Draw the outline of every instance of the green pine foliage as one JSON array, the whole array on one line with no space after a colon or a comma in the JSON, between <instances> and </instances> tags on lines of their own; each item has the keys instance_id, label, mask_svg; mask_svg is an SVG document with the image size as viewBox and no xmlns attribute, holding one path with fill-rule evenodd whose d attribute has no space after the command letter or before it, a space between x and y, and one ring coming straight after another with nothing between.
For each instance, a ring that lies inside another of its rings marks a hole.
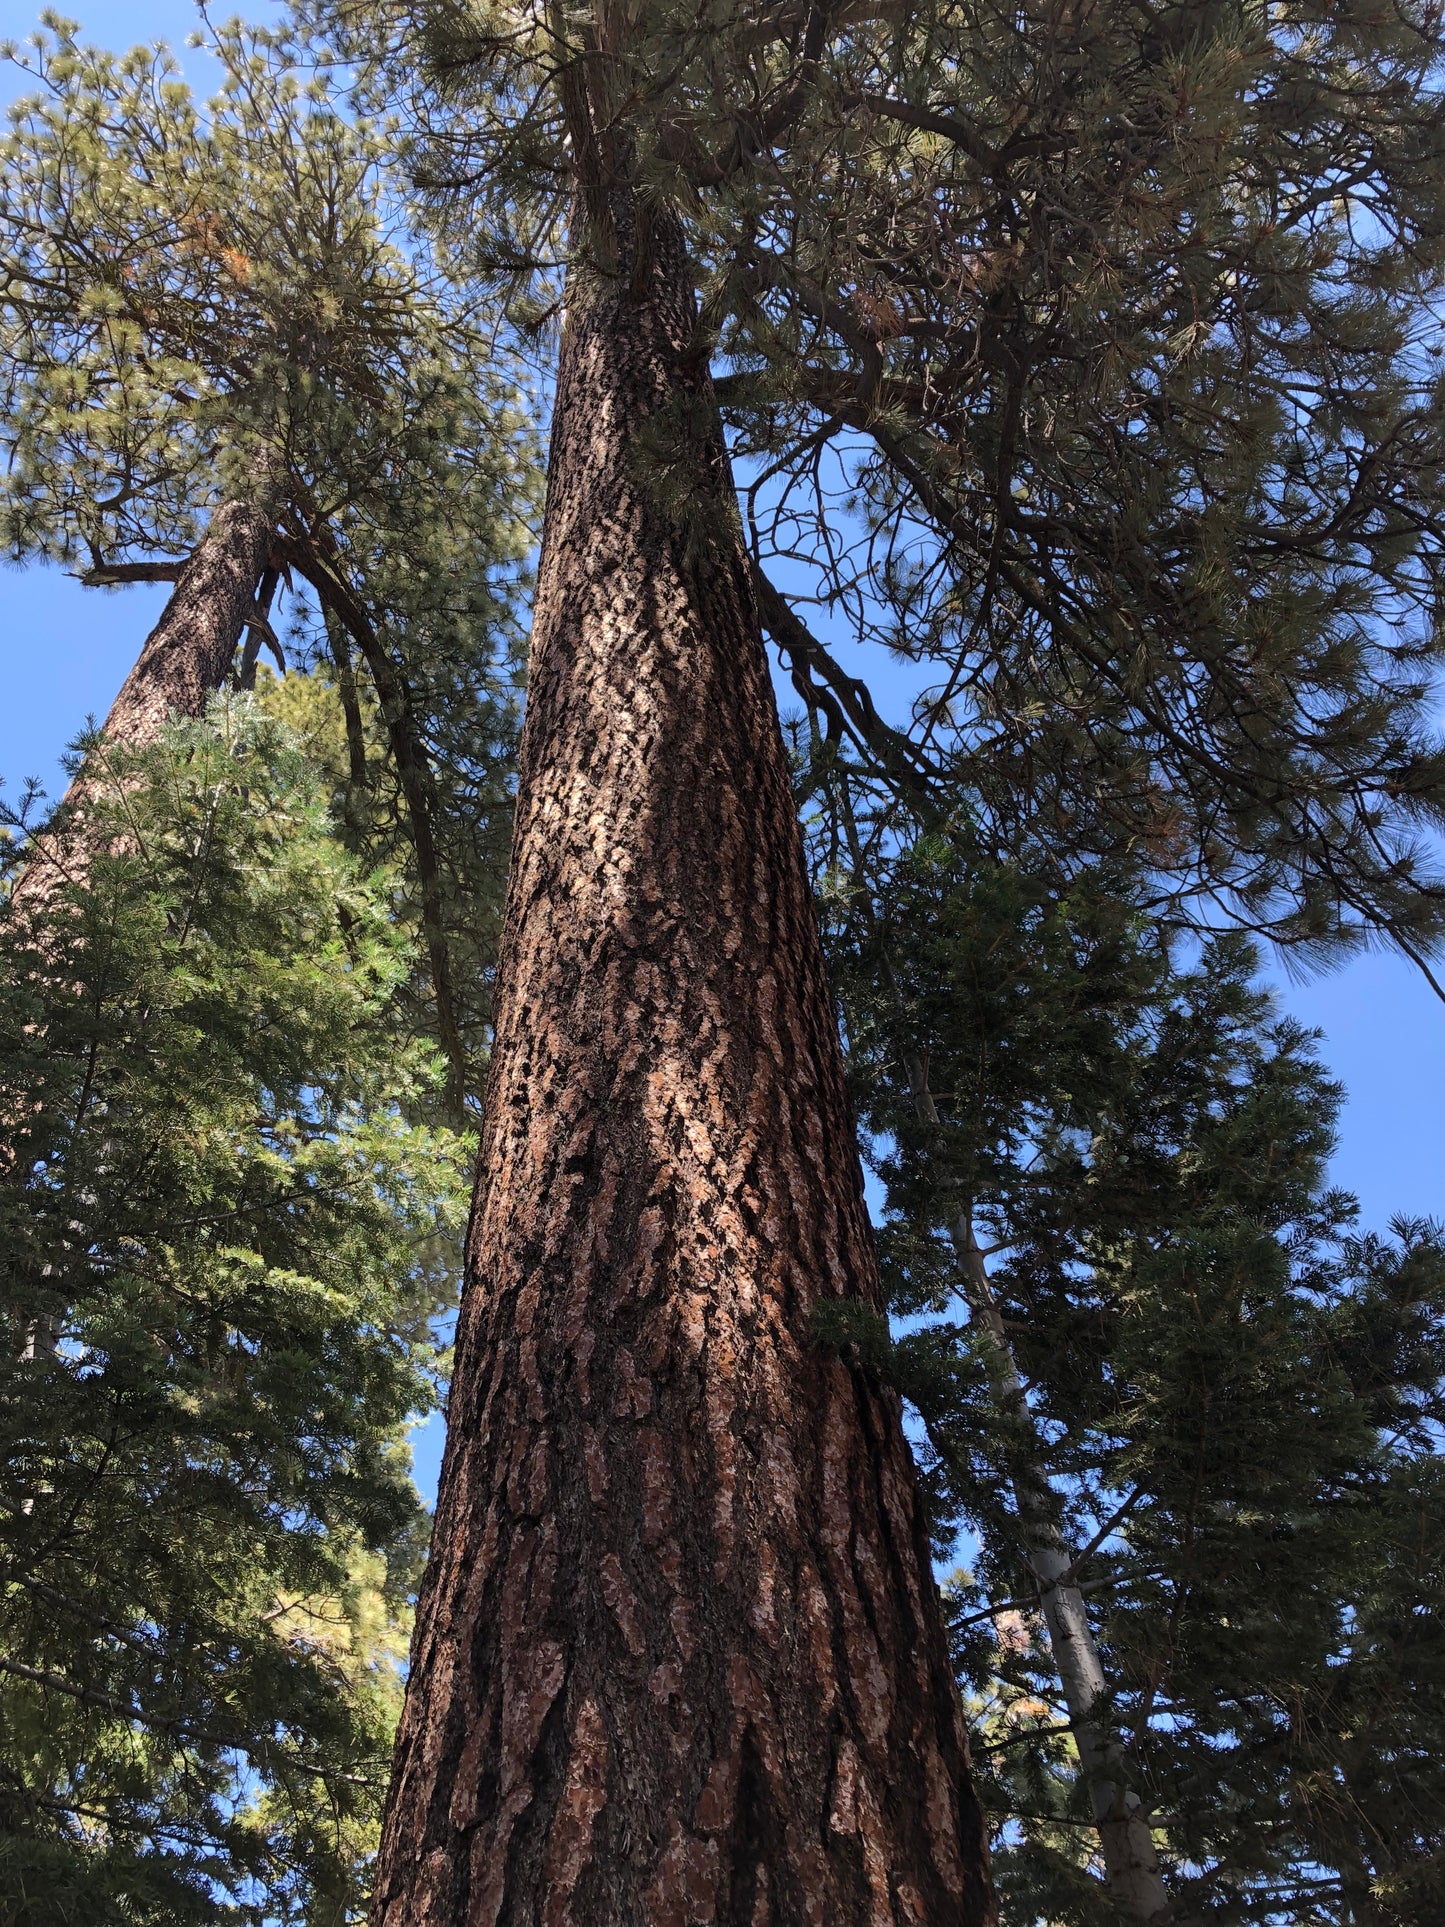
<instances>
[{"instance_id":1,"label":"green pine foliage","mask_svg":"<svg viewBox=\"0 0 1445 1927\"><path fill-rule=\"evenodd\" d=\"M367 819L383 840L368 856L404 859L405 910L426 936L412 989L417 1027L440 1037L450 1065L445 1108L455 1120L479 1093L489 1009L489 972L510 831L511 773L524 651L526 570L539 491L533 396L515 349L409 222L387 122L354 114L323 65L233 21L209 37L224 80L214 100L198 102L163 49L138 48L120 57L84 44L75 25L51 13L28 49L7 49L30 85L0 150L0 540L14 559L51 558L101 586L175 571L219 502L263 492L276 511L273 558L291 591L292 661L322 665L347 741L352 827ZM271 637L287 632L278 602Z\"/></svg>"},{"instance_id":2,"label":"green pine foliage","mask_svg":"<svg viewBox=\"0 0 1445 1927\"><path fill-rule=\"evenodd\" d=\"M698 350L715 364L755 556L778 573L782 615L763 614L810 705L883 781L947 809L965 787L1001 855L1029 840L1080 867L1123 847L1148 851L1160 898L1205 929L1226 912L1319 958L1383 930L1414 955L1445 941L1445 886L1431 840L1445 816L1445 757L1430 689L1438 668L1445 466L1437 335L1445 251L1445 37L1436 0L1167 0L926 0L904 7L717 4L504 9L476 0L304 0L380 101L404 103L411 166L449 248L536 325L556 314L568 246L608 257L604 188L615 183L681 219L701 292ZM906 656L919 694L904 729L885 728L865 686L873 658L845 647L855 637ZM645 437L659 489L680 512L690 501L691 424L656 420Z\"/></svg>"},{"instance_id":3,"label":"green pine foliage","mask_svg":"<svg viewBox=\"0 0 1445 1927\"><path fill-rule=\"evenodd\" d=\"M965 841L935 834L881 865L866 889L856 873L834 873L830 941L844 1003L856 1097L888 1199L880 1246L898 1328L838 1329L899 1384L917 1411L941 1555L967 1527L979 1552L949 1591L957 1664L981 1727L978 1761L1002 1828L997 1867L1011 1919L1081 1927L1122 1918L1099 1882L1092 1826L1017 1515L1021 1461L1052 1484L1109 1683L1106 1713L1153 1825L1180 1921L1398 1927L1431 1918L1445 1897L1445 1792L1438 1773L1445 1688L1445 1629L1438 1607L1445 1525L1438 1447L1445 1402L1445 1241L1432 1225L1398 1223L1387 1239L1357 1232L1355 1204L1325 1178L1340 1093L1320 1068L1313 1037L1274 1013L1245 939L1219 936L1185 961L1128 905L1127 877L1099 875L1069 890L979 861ZM949 1233L961 1220L974 1229L1030 1407L1027 1426L1003 1407ZM937 1116L919 1114L920 1071Z\"/></svg>"},{"instance_id":4,"label":"green pine foliage","mask_svg":"<svg viewBox=\"0 0 1445 1927\"><path fill-rule=\"evenodd\" d=\"M1429 688L1437 671L1441 485L1438 319L1445 236L1445 148L1439 7L1308 0L978 4L872 9L838 35L780 37L766 55L720 35L710 109L698 87L683 124L709 158L722 151L721 103L747 97L783 128L754 167L695 197L740 445L789 485L761 491L751 506L760 552L808 562L830 626L899 650L916 666L915 778L942 796L961 780L1004 853L1026 838L1078 864L1126 847L1147 850L1160 893L1204 927L1228 915L1320 955L1372 925L1429 948L1443 899L1435 849L1445 765ZM660 143L680 104L657 103Z\"/></svg>"},{"instance_id":5,"label":"green pine foliage","mask_svg":"<svg viewBox=\"0 0 1445 1927\"><path fill-rule=\"evenodd\" d=\"M526 492L514 489L527 456L515 366L442 280L385 173L392 144L384 127L351 114L324 71L287 62L261 33L233 22L210 38L224 81L214 100L198 102L164 49L141 47L119 56L82 43L76 25L49 11L30 47L4 50L29 87L0 146L0 407L8 456L0 496L0 532L8 551L104 569L190 551L211 506L251 490L261 460L293 531L386 510L409 481L448 514L459 538L517 520ZM509 553L505 533L486 552L497 563Z\"/></svg>"},{"instance_id":6,"label":"green pine foliage","mask_svg":"<svg viewBox=\"0 0 1445 1927\"><path fill-rule=\"evenodd\" d=\"M473 0L318 0L294 39L222 29L223 95L201 108L161 56L97 54L57 17L29 61L37 90L0 152L0 531L14 556L46 555L114 582L190 550L214 506L264 468L277 490L278 554L320 606L296 619L306 668L110 769L111 846L57 916L0 924L0 1240L8 1337L0 1357L0 1903L19 1923L357 1919L424 1520L406 1474L405 1423L433 1397L463 1184L454 1119L480 1086L510 813L535 462L507 317L546 340L569 246L606 252L605 194L619 180L684 222L759 564L763 616L825 741L806 774L859 1116L888 1198L881 1247L896 1325L848 1313L830 1329L912 1401L941 1554L967 1529L978 1552L949 1597L1013 1922L1078 1927L1116 1920L1022 1544L1020 1487L1052 1492L1110 1687L1099 1709L1150 1816L1179 1921L1221 1927L1406 1927L1445 1911L1441 1234L1425 1223L1367 1236L1325 1175L1338 1099L1307 1036L1276 1017L1220 912L1321 957L1373 930L1422 955L1443 940L1445 892L1427 840L1445 816L1436 695L1445 481L1436 336L1445 248L1444 35L1434 2L932 0L917 6L500 10ZM850 635L907 657L922 694L891 726L832 652ZM1027 1412L1000 1404L998 1361L959 1275L959 1227L978 1239ZM689 425L658 417L638 439L647 474L685 511ZM328 75L324 30L362 79L349 99ZM865 841L845 804L850 780L878 805Z\"/></svg>"},{"instance_id":7,"label":"green pine foliage","mask_svg":"<svg viewBox=\"0 0 1445 1927\"><path fill-rule=\"evenodd\" d=\"M495 627L468 600L463 586L460 611L443 624L401 624L394 635L407 678L406 700L424 751L427 819L437 864L430 899L437 905L449 971L450 1000L464 1062L466 1115L475 1115L486 1072L496 949L500 934L510 853L517 748L521 725L524 669L513 604L494 611ZM397 770L390 733L375 687L338 626L320 622L303 606L292 631L291 665L283 678L259 664L255 691L263 709L295 730L326 787L337 837L365 870L385 868L392 877L392 918L411 941L411 966L396 1005L416 1039L438 1041L438 1003L423 934L429 895L419 882L413 813ZM459 1119L444 1084L426 1100L454 1125Z\"/></svg>"},{"instance_id":8,"label":"green pine foliage","mask_svg":"<svg viewBox=\"0 0 1445 1927\"><path fill-rule=\"evenodd\" d=\"M393 875L365 870L335 836L326 782L288 727L234 696L138 756L93 740L86 749L112 835L82 888L0 921L0 1105L8 1128L0 1185L4 1347L0 1349L0 1913L19 1923L339 1922L357 1917L399 1700L411 1592L425 1544L426 1517L409 1475L408 1422L435 1402L440 1364L433 1323L453 1301L467 1144L417 1119L440 1072L435 1050L410 1037L396 1001L413 963L392 912Z\"/></svg>"},{"instance_id":9,"label":"green pine foliage","mask_svg":"<svg viewBox=\"0 0 1445 1927\"><path fill-rule=\"evenodd\" d=\"M193 546L214 506L262 475L276 510L275 558L291 587L288 673L137 759L91 739L87 774L106 783L115 836L59 922L5 925L1 1188L7 1245L4 1582L0 1909L22 1921L351 1920L360 1917L427 1520L408 1475L405 1429L435 1402L442 1368L434 1322L453 1300L466 1169L455 1124L480 1087L510 823L535 457L516 361L437 270L386 176L387 130L347 112L328 80L237 25L214 34L225 85L202 107L163 53L104 54L55 17L25 59L38 92L14 114L0 169L0 347L7 460L0 509L11 554L66 562L98 583L143 579Z\"/></svg>"}]
</instances>

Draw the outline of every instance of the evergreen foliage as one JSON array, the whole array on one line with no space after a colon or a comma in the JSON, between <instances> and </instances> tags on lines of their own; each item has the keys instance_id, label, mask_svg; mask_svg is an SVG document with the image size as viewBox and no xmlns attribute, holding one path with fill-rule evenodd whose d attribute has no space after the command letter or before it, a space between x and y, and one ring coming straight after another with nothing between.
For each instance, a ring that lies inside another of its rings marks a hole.
<instances>
[{"instance_id":1,"label":"evergreen foliage","mask_svg":"<svg viewBox=\"0 0 1445 1927\"><path fill-rule=\"evenodd\" d=\"M1439 86L1440 16L1434 5L1045 4L884 9L810 58L805 44L780 52L763 104L807 100L746 197L702 196L731 411L744 446L789 484L759 494L752 513L761 551L809 558L819 592L862 635L900 650L924 673L909 732L917 783L966 782L1001 852L1032 839L1072 865L1127 847L1147 851L1159 900L1207 926L1226 914L1319 956L1372 924L1416 950L1438 930L1441 745L1428 695L1438 659L1441 479L1436 347L1445 163Z\"/></svg>"},{"instance_id":2,"label":"evergreen foliage","mask_svg":"<svg viewBox=\"0 0 1445 1927\"><path fill-rule=\"evenodd\" d=\"M513 788L521 718L523 669L509 615L501 634L461 618L443 634L410 626L399 631L411 672L404 694L425 758L427 820L435 852L434 896L443 932L450 995L465 1063L464 1092L475 1110L485 1075L495 954L500 931L511 839ZM326 788L336 835L366 871L384 869L392 878L391 912L399 930L409 934L411 967L396 1004L411 1037L439 1042L438 1011L423 929L429 901L418 874L414 822L374 683L338 625L316 620L303 608L292 633L293 654L313 666L278 678L260 664L256 687L264 709L295 729ZM443 1085L424 1100L457 1123Z\"/></svg>"},{"instance_id":3,"label":"evergreen foliage","mask_svg":"<svg viewBox=\"0 0 1445 1927\"><path fill-rule=\"evenodd\" d=\"M715 359L736 452L750 457L745 506L759 563L787 571L761 589L765 617L811 705L885 780L945 808L960 782L973 791L1000 854L1030 838L1076 866L1123 844L1148 850L1160 903L1205 926L1226 912L1318 956L1381 929L1417 956L1439 941L1445 888L1427 838L1441 822L1445 761L1433 712L1445 459L1434 357L1445 221L1440 14L1433 1L1257 4L936 0L924 5L750 7L496 8L466 0L313 0L311 7L384 98L406 98L413 169L453 250L537 319L554 313L574 183L587 216L573 240L607 260L606 182L623 181L685 222L702 296L698 351ZM827 644L840 625L917 663L922 692L901 730ZM648 431L659 486L680 509L693 497L689 424L657 422ZM811 600L829 614L820 636L799 620Z\"/></svg>"},{"instance_id":4,"label":"evergreen foliage","mask_svg":"<svg viewBox=\"0 0 1445 1927\"><path fill-rule=\"evenodd\" d=\"M1024 870L1001 871L941 833L896 856L882 883L835 876L831 932L860 1110L888 1195L882 1249L899 1336L845 1320L832 1338L862 1343L919 1412L941 1554L963 1524L979 1537L979 1558L950 1594L958 1669L984 1729L980 1757L1004 1831L997 1868L1017 1920L1087 1924L1125 1917L1099 1884L1090 1813L1043 1624L1020 1498L1033 1478L1051 1489L1108 1680L1107 1718L1153 1826L1178 1920L1380 1926L1426 1920L1441 1903L1445 1808L1437 1769L1445 1651L1438 1605L1445 1511L1438 1456L1445 1361L1445 1244L1435 1226L1400 1222L1387 1239L1356 1231L1354 1202L1325 1182L1340 1092L1322 1072L1311 1036L1273 1012L1242 937L1217 937L1185 964L1128 908L1127 877L1096 876L1061 894ZM960 1270L959 1223L989 1255L989 1288L1028 1401L1022 1414L1001 1401L986 1328Z\"/></svg>"},{"instance_id":5,"label":"evergreen foliage","mask_svg":"<svg viewBox=\"0 0 1445 1927\"><path fill-rule=\"evenodd\" d=\"M49 12L30 50L6 50L36 88L16 106L0 159L2 409L9 454L3 494L5 544L17 556L43 554L99 569L192 549L207 509L243 487L258 456L276 469L284 505L302 527L308 512L330 522L393 497L401 477L443 493L460 536L517 513L498 496L516 477L515 369L493 364L488 343L462 306L451 302L383 178L390 145L382 128L346 114L323 75L298 71L237 22L215 33L210 49L224 70L223 91L202 108L163 49L139 48L121 57L81 44L75 25Z\"/></svg>"},{"instance_id":6,"label":"evergreen foliage","mask_svg":"<svg viewBox=\"0 0 1445 1927\"><path fill-rule=\"evenodd\" d=\"M571 248L607 261L610 182L683 221L702 297L699 336L740 458L761 611L810 713L814 849L861 1123L888 1197L881 1247L896 1326L847 1310L819 1330L900 1386L918 1417L940 1555L968 1529L979 1555L949 1594L959 1678L973 1697L1012 1918L1072 1927L1118 1920L1027 1543L1043 1514L1071 1550L1108 1689L1096 1708L1150 1824L1179 1922L1405 1927L1445 1911L1442 1386L1445 1238L1424 1222L1369 1236L1325 1175L1339 1099L1305 1034L1274 1015L1236 922L1323 959L1376 932L1423 960L1445 939L1445 882L1427 841L1445 816L1436 698L1445 493L1437 330L1445 240L1444 33L1434 0L924 5L505 8L470 0L318 0L290 39L222 29L223 96L202 111L161 56L96 54L56 17L30 62L38 88L0 153L0 529L13 556L48 555L108 584L173 570L216 506L263 474L277 504L277 557L319 604L294 608L294 651L307 668L129 760L96 743L114 833L83 889L0 928L3 1246L0 1897L19 1923L357 1919L424 1522L406 1475L404 1424L432 1396L462 1188L454 1121L479 1088L506 858L535 464L513 339L477 291L542 338ZM686 513L698 424L657 417L635 437L653 486ZM923 688L906 719L849 671L838 636L898 651ZM362 76L345 101L326 74L334 47Z\"/></svg>"},{"instance_id":7,"label":"evergreen foliage","mask_svg":"<svg viewBox=\"0 0 1445 1927\"><path fill-rule=\"evenodd\" d=\"M0 532L11 555L62 560L98 586L172 574L220 501L261 491L275 503L277 564L323 606L325 622L301 613L300 658L327 661L348 729L353 816L392 825L387 853L409 844L406 898L425 939L414 990L418 1025L440 1037L449 1060L448 1111L479 1090L500 865L505 858L522 652L521 602L537 486L530 404L516 356L439 271L386 170L393 143L385 125L348 114L323 73L293 64L262 35L232 23L210 41L225 77L220 95L202 109L163 51L138 49L120 58L83 45L74 25L51 14L29 53L9 52L36 81L0 151L0 418L8 462L0 486ZM244 682L265 632L280 655L279 626L253 629ZM361 710L380 716L382 735L368 744Z\"/></svg>"},{"instance_id":8,"label":"evergreen foliage","mask_svg":"<svg viewBox=\"0 0 1445 1927\"><path fill-rule=\"evenodd\" d=\"M412 963L386 871L367 873L334 836L324 782L287 727L236 696L140 755L86 746L111 835L84 885L0 923L0 1105L8 1124L0 1197L5 1344L0 1351L3 1541L0 1545L0 1911L16 1922L340 1921L356 1917L399 1697L411 1589L424 1548L426 1517L409 1476L406 1427L437 1395L433 1320L451 1304L466 1178L464 1142L415 1118L439 1072L435 1052L408 1037L396 1000Z\"/></svg>"},{"instance_id":9,"label":"evergreen foliage","mask_svg":"<svg viewBox=\"0 0 1445 1927\"><path fill-rule=\"evenodd\" d=\"M425 1518L407 1475L404 1429L436 1396L435 1314L450 1302L464 1173L450 1121L479 1084L509 831L533 453L514 365L439 281L385 184L385 131L340 112L324 80L292 71L259 36L228 27L212 43L228 77L221 97L201 111L162 53L101 54L55 18L32 58L42 94L18 112L3 156L5 529L12 554L68 561L99 585L172 572L216 505L262 476L277 508L276 560L316 591L322 613L293 597L289 654L319 673L286 676L139 759L92 738L86 770L105 786L95 875L36 928L7 928L4 1117L28 1120L6 1175L8 1236L24 1263L8 1296L6 1684L5 1901L23 1920L356 1919L385 1772ZM438 1040L451 1060L445 1089L433 1073Z\"/></svg>"}]
</instances>

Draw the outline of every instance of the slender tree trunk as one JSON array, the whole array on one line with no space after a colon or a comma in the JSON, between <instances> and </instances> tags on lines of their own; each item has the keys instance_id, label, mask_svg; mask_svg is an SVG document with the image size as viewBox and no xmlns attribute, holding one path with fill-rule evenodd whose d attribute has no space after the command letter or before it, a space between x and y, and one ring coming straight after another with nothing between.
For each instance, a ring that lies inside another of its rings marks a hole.
<instances>
[{"instance_id":1,"label":"slender tree trunk","mask_svg":"<svg viewBox=\"0 0 1445 1927\"><path fill-rule=\"evenodd\" d=\"M1120 1744L1098 1717L1108 1693L1107 1679L1081 1591L1073 1576L1075 1560L1062 1533L1058 1500L1046 1471L1046 1457L968 1211L950 1221L949 1232L973 1320L986 1339L985 1363L994 1400L1014 1436L1010 1468L1023 1555L1037 1583L1040 1603L1096 1824L1109 1890L1136 1919L1162 1927L1172 1916L1150 1829L1127 1779L1127 1764ZM915 1107L926 1122L940 1122L921 1060L909 1056L907 1067Z\"/></svg>"},{"instance_id":2,"label":"slender tree trunk","mask_svg":"<svg viewBox=\"0 0 1445 1927\"><path fill-rule=\"evenodd\" d=\"M516 835L481 1155L439 1502L377 1872L374 1919L384 1927L687 1927L991 1923L986 1845L898 1403L811 1341L812 1307L830 1293L879 1301L877 1275L781 740L680 239L663 225L638 242L620 194L616 276L573 276L559 375ZM649 423L658 447L690 430L704 475L686 523L665 513L638 444Z\"/></svg>"},{"instance_id":3,"label":"slender tree trunk","mask_svg":"<svg viewBox=\"0 0 1445 1927\"><path fill-rule=\"evenodd\" d=\"M237 686L244 691L255 691L260 651L263 645L270 646L279 672L284 673L284 652L269 622L271 609L280 580L280 569L269 562L262 573L255 595L252 617L236 675Z\"/></svg>"},{"instance_id":4,"label":"slender tree trunk","mask_svg":"<svg viewBox=\"0 0 1445 1927\"><path fill-rule=\"evenodd\" d=\"M297 565L322 597L332 655L341 677L341 694L347 729L350 770L347 806L366 775L347 634L355 640L370 674L387 733L393 766L407 808L419 891L422 927L435 1006L438 1039L448 1068L443 1099L451 1121L460 1129L466 1122L467 1054L461 1031L446 928L444 879L435 830L437 799L433 771L406 680L360 600L349 589L334 565L333 555L296 555Z\"/></svg>"},{"instance_id":5,"label":"slender tree trunk","mask_svg":"<svg viewBox=\"0 0 1445 1927\"><path fill-rule=\"evenodd\" d=\"M183 569L156 625L110 709L102 730L106 740L138 748L155 740L170 716L200 717L208 699L224 683L268 558L274 527L270 509L253 501L232 501L216 510L203 538ZM85 869L87 842L83 825L85 801L92 779L83 769L72 782L49 832L37 840L14 890L15 902L39 900Z\"/></svg>"}]
</instances>

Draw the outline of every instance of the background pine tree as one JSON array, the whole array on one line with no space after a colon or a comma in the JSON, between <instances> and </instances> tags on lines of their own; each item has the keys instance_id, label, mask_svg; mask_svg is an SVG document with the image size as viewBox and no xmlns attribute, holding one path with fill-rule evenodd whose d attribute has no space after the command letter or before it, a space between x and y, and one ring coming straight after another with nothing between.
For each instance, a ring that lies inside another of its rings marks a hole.
<instances>
[{"instance_id":1,"label":"background pine tree","mask_svg":"<svg viewBox=\"0 0 1445 1927\"><path fill-rule=\"evenodd\" d=\"M1041 1606L1036 1484L1046 1484L1107 1682L1096 1716L1122 1746L1128 1783L1149 1819L1177 1920L1390 1924L1425 1920L1438 1899L1445 1817L1429 1730L1444 1650L1434 1596L1445 1539L1438 1457L1445 1347L1445 1249L1435 1226L1401 1221L1387 1237L1357 1232L1354 1202L1325 1181L1340 1090L1325 1078L1309 1035L1273 1012L1249 944L1235 935L1179 956L1131 906L1127 875L1099 875L1062 894L1025 869L999 870L966 838L934 834L872 869L824 878L856 1095L887 1197L880 1244L898 1326L893 1338L869 1320L837 1327L904 1390L919 1416L941 1554L961 1524L978 1536L979 1554L950 1592L959 1676L973 1690L991 1796L1004 1831L997 1862L1006 1904L1020 1920L1081 1923L1135 1917L1101 1881L1093 1815ZM987 1255L988 1313L967 1277L960 1222ZM1019 1406L1002 1390L994 1349L1003 1346L1026 1391Z\"/></svg>"},{"instance_id":2,"label":"background pine tree","mask_svg":"<svg viewBox=\"0 0 1445 1927\"><path fill-rule=\"evenodd\" d=\"M74 26L55 18L23 60L33 85L0 149L0 399L8 461L0 491L0 531L12 557L61 560L98 585L176 575L222 502L249 498L262 471L275 530L260 600L269 605L280 571L312 604L291 637L278 604L259 610L235 673L249 683L262 646L324 664L345 732L353 827L366 816L408 845L406 895L424 939L416 1021L442 1039L450 1067L445 1101L454 1122L478 1089L487 1015L487 972L500 912L498 874L509 839L509 764L517 727L525 566L537 488L536 451L521 363L408 222L387 128L351 114L327 77L235 23L210 38L225 84L213 102L197 103L165 54L142 48L120 57L83 45ZM369 744L363 709L382 726Z\"/></svg>"},{"instance_id":3,"label":"background pine tree","mask_svg":"<svg viewBox=\"0 0 1445 1927\"><path fill-rule=\"evenodd\" d=\"M432 1323L453 1301L468 1144L415 1119L439 1073L436 1051L411 1038L399 996L412 962L386 870L364 871L334 834L324 782L290 730L233 696L204 723L173 726L151 751L106 759L98 801L113 834L85 884L0 921L0 1105L15 1120L0 1178L4 1345L0 1352L4 1538L0 1569L2 1908L16 1922L338 1921L355 1916L385 1774L425 1515L408 1474L407 1425L434 1400L440 1365Z\"/></svg>"}]
</instances>

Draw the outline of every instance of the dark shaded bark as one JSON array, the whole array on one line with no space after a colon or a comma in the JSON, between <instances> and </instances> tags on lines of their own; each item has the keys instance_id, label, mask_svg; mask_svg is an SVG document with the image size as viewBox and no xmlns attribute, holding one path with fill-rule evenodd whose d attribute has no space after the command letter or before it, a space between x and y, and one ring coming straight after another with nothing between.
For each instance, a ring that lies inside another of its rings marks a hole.
<instances>
[{"instance_id":1,"label":"dark shaded bark","mask_svg":"<svg viewBox=\"0 0 1445 1927\"><path fill-rule=\"evenodd\" d=\"M135 749L155 741L171 716L198 717L229 674L238 641L255 606L256 588L266 567L272 541L273 521L269 508L255 502L232 501L219 507L192 556L180 567L174 589L106 717L102 733L109 741ZM84 827L85 801L91 779L83 768L72 782L47 834L35 839L13 893L17 902L42 898L67 879L84 874L88 845Z\"/></svg>"},{"instance_id":2,"label":"dark shaded bark","mask_svg":"<svg viewBox=\"0 0 1445 1927\"><path fill-rule=\"evenodd\" d=\"M895 1399L812 1341L812 1309L830 1294L879 1301L877 1274L786 764L680 241L665 227L636 250L617 196L617 274L573 281L559 376L516 834L478 1180L438 1510L376 1879L377 1927L684 1927L978 1926L994 1919L985 1851L914 1475ZM667 513L638 438L693 438L684 473L703 476L686 519Z\"/></svg>"},{"instance_id":3,"label":"dark shaded bark","mask_svg":"<svg viewBox=\"0 0 1445 1927\"><path fill-rule=\"evenodd\" d=\"M280 581L280 571L275 565L268 565L263 572L255 594L254 608L236 676L237 687L246 691L254 691L261 647L269 647L280 673L285 673L284 651L270 623L270 615L276 591Z\"/></svg>"},{"instance_id":4,"label":"dark shaded bark","mask_svg":"<svg viewBox=\"0 0 1445 1927\"><path fill-rule=\"evenodd\" d=\"M443 1100L451 1120L459 1127L466 1123L467 1061L452 981L450 947L447 939L442 864L435 833L436 789L430 760L405 677L378 634L363 602L346 583L334 545L319 529L307 539L292 538L285 550L297 569L316 590L324 609L355 642L369 673L382 715L394 768L408 813L439 1042L448 1068ZM351 674L348 660L342 683L352 781L364 780L364 754L360 752L359 715L353 724L355 689L344 681ZM332 637L333 659L340 665L345 660Z\"/></svg>"}]
</instances>

